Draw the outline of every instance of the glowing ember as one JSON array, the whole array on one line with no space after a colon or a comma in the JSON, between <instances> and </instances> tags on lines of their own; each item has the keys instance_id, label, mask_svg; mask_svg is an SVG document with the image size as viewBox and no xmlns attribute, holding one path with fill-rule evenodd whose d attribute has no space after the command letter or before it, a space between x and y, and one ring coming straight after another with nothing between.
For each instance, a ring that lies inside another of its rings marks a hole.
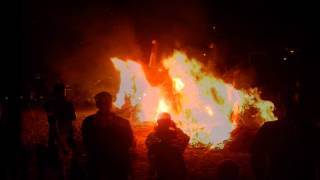
<instances>
[{"instance_id":1,"label":"glowing ember","mask_svg":"<svg viewBox=\"0 0 320 180\"><path fill-rule=\"evenodd\" d=\"M183 89L184 85L184 84L181 80L180 78L172 78L172 80L174 84L175 90L177 91L181 91Z\"/></svg>"},{"instance_id":2,"label":"glowing ember","mask_svg":"<svg viewBox=\"0 0 320 180\"><path fill-rule=\"evenodd\" d=\"M160 99L159 102L157 109L157 112L155 117L159 117L157 116L162 112L170 112L169 106L167 104L164 99Z\"/></svg>"},{"instance_id":3,"label":"glowing ember","mask_svg":"<svg viewBox=\"0 0 320 180\"><path fill-rule=\"evenodd\" d=\"M183 52L175 51L172 57L162 61L163 66L168 72L168 79L164 81L161 85L153 86L150 84L142 67L139 63L131 60L126 61L116 58L111 59L115 67L120 73L120 88L114 103L119 109L123 106L127 97L131 106L137 107L137 112L136 116L139 121L154 121L158 113L163 112L169 112L179 127L183 129L191 138L190 144L204 144L219 148L224 141L230 139L230 134L240 123L245 124L255 124L259 126L266 121L277 120L273 113L274 107L273 102L262 100L259 93L256 89L244 90L235 89L231 84L226 83L222 80L205 71L201 63L194 59L189 59ZM252 115L252 119L244 118L244 114L253 108L256 109L256 114ZM155 73L151 75L155 76Z\"/></svg>"}]
</instances>

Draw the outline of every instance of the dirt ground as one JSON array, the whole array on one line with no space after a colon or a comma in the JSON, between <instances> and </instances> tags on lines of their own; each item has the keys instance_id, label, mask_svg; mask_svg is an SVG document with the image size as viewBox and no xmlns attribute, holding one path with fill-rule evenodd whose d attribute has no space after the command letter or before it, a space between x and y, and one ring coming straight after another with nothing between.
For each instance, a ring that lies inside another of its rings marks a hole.
<instances>
[{"instance_id":1,"label":"dirt ground","mask_svg":"<svg viewBox=\"0 0 320 180\"><path fill-rule=\"evenodd\" d=\"M246 153L237 152L233 152L226 150L211 150L207 148L196 148L189 146L186 150L184 154L185 160L188 170L188 176L190 180L196 179L199 180L207 180L212 179L216 176L216 172L217 166L220 162L226 159L231 159L238 163L240 167L240 173L243 178L249 180L253 179L249 161L250 156ZM133 161L132 174L132 179L142 180L147 179L148 171L149 165L148 167L147 150L145 144L145 139L152 130L153 126L152 124L140 124L132 123L132 127L134 132L136 143L135 151L136 153ZM77 134L77 139L81 139L78 131L84 118L91 113L94 113L94 110L83 110L77 112L77 119L76 124ZM77 143L81 144L81 141Z\"/></svg>"},{"instance_id":2,"label":"dirt ground","mask_svg":"<svg viewBox=\"0 0 320 180\"><path fill-rule=\"evenodd\" d=\"M240 172L242 179L246 179L250 180L253 179L251 170L249 162L249 154L245 153L237 152L232 152L226 149L222 150L211 150L207 148L197 148L189 146L186 150L184 154L186 164L188 171L188 179L192 180L195 179L200 180L215 179L217 166L220 162L226 159L230 159L234 160L238 164L240 168ZM133 157L131 179L135 179L140 180L148 179L148 165L147 152L146 147L144 142L147 135L152 131L153 125L151 124L132 123L132 127L134 132L135 140L134 156ZM75 126L75 136L76 142L78 146L77 151L74 155L82 168L84 168L85 156L85 151L83 150L81 134L80 131L82 122L86 116L94 113L95 111L93 108L89 109L77 108L77 119L74 124ZM27 118L33 122L41 120L43 123L45 117L45 113L41 107L33 107L28 110L33 118ZM39 132L43 133L47 131L39 130L47 127L44 123L41 128L39 122L36 126ZM27 123L29 126L25 128L33 128L32 123ZM35 134L36 132L36 128L32 133ZM31 131L26 131L27 133Z\"/></svg>"}]
</instances>

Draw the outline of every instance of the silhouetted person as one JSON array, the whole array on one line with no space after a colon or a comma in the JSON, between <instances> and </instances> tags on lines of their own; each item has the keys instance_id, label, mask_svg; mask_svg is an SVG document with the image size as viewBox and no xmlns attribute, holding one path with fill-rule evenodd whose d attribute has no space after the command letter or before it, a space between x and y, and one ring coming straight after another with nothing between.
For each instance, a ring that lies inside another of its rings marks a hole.
<instances>
[{"instance_id":1,"label":"silhouetted person","mask_svg":"<svg viewBox=\"0 0 320 180\"><path fill-rule=\"evenodd\" d=\"M75 143L73 137L73 122L76 118L75 111L74 107L72 103L66 100L65 94L66 92L65 85L61 83L56 83L53 88L53 94L52 98L46 102L46 109L48 117L49 125L49 136L48 141L49 155L49 159L52 165L61 169L62 169L64 178L68 178L68 174L73 150L75 150Z\"/></svg>"},{"instance_id":2,"label":"silhouetted person","mask_svg":"<svg viewBox=\"0 0 320 180\"><path fill-rule=\"evenodd\" d=\"M319 74L319 63L315 61L314 63L306 64L303 65L303 70L300 79L300 98L301 120L299 123L300 130L302 135L303 142L300 147L303 147L303 162L307 162L303 164L304 179L313 179L320 180L320 122L319 114L320 104L317 102L320 102L320 86L313 83L318 80ZM306 176L311 178L305 178Z\"/></svg>"},{"instance_id":3,"label":"silhouetted person","mask_svg":"<svg viewBox=\"0 0 320 180\"><path fill-rule=\"evenodd\" d=\"M128 178L130 167L130 158L129 151L133 141L133 133L129 121L118 116L111 112L112 104L112 96L106 92L102 92L95 95L96 106L98 109L97 113L88 117L83 121L82 130L83 141L87 152L88 160L89 179L101 179L124 180Z\"/></svg>"},{"instance_id":4,"label":"silhouetted person","mask_svg":"<svg viewBox=\"0 0 320 180\"><path fill-rule=\"evenodd\" d=\"M295 145L298 138L296 134L294 126L286 119L276 121L272 122L266 122L259 130L253 143L252 150L252 164L253 170L255 175L258 180L266 180L281 179L286 180L294 177L294 174L292 172L294 169L293 165L295 160Z\"/></svg>"},{"instance_id":5,"label":"silhouetted person","mask_svg":"<svg viewBox=\"0 0 320 180\"><path fill-rule=\"evenodd\" d=\"M1 145L0 166L0 179L23 179L23 175L25 175L25 171L20 169L22 164L24 164L23 159L18 156L20 149L21 123L21 107L19 102L13 97L9 97L9 99L4 100L4 98L0 97L1 110L0 123L0 141Z\"/></svg>"},{"instance_id":6,"label":"silhouetted person","mask_svg":"<svg viewBox=\"0 0 320 180\"><path fill-rule=\"evenodd\" d=\"M257 180L273 180L314 179L312 154L315 154L313 146L309 139L313 139L312 136L306 136L304 125L308 120L308 116L303 116L301 112L301 108L299 105L298 90L293 90L288 93L287 103L288 111L285 118L271 122L266 122L258 131L252 147L252 168Z\"/></svg>"},{"instance_id":7,"label":"silhouetted person","mask_svg":"<svg viewBox=\"0 0 320 180\"><path fill-rule=\"evenodd\" d=\"M181 129L177 128L175 124L171 119L170 114L166 113L161 113L158 118L157 125L152 133L149 134L146 140L146 145L148 149L148 153L150 164L151 176L159 180L178 179L186 179L186 169L184 160L183 155L184 151L188 144L190 138Z\"/></svg>"},{"instance_id":8,"label":"silhouetted person","mask_svg":"<svg viewBox=\"0 0 320 180\"><path fill-rule=\"evenodd\" d=\"M240 179L239 176L239 168L238 164L231 160L224 160L218 165L217 174L218 180L236 180Z\"/></svg>"}]
</instances>

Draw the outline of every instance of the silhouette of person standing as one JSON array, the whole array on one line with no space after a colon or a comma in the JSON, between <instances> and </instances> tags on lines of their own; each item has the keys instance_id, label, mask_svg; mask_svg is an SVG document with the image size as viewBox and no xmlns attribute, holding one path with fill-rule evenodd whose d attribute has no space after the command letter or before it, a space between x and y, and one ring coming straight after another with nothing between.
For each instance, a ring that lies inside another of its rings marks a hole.
<instances>
[{"instance_id":1,"label":"silhouette of person standing","mask_svg":"<svg viewBox=\"0 0 320 180\"><path fill-rule=\"evenodd\" d=\"M75 110L73 104L65 99L65 93L66 91L64 83L56 83L53 88L53 94L52 99L47 101L45 107L47 112L49 124L49 132L48 145L51 163L54 166L58 167L62 173L62 178L67 179L71 161L72 155L72 151L75 150L75 145L73 137L73 122L76 118Z\"/></svg>"},{"instance_id":2,"label":"silhouette of person standing","mask_svg":"<svg viewBox=\"0 0 320 180\"><path fill-rule=\"evenodd\" d=\"M251 152L252 164L253 169L256 179L260 180L283 179L283 180L290 179L295 176L292 173L294 169L293 165L295 160L295 145L298 138L295 129L294 125L290 123L288 119L282 119L277 121L271 122L266 122L259 130L254 140Z\"/></svg>"},{"instance_id":3,"label":"silhouette of person standing","mask_svg":"<svg viewBox=\"0 0 320 180\"><path fill-rule=\"evenodd\" d=\"M303 117L303 116L299 99L299 93L298 89L292 89L292 91L287 92L287 104L288 110L285 118L275 121L267 122L261 127L257 133L251 149L252 168L257 180L281 180L304 179L313 179L312 168L312 161L310 157L313 151L311 147L312 145L305 140L311 139L313 138L306 138L304 124L308 121L307 116Z\"/></svg>"},{"instance_id":4,"label":"silhouette of person standing","mask_svg":"<svg viewBox=\"0 0 320 180\"><path fill-rule=\"evenodd\" d=\"M166 113L161 113L158 118L157 125L152 133L149 134L146 140L146 145L148 149L148 154L150 162L151 170L151 176L155 177L159 180L178 179L186 179L186 169L184 160L183 153L188 144L190 138L181 129L177 128L175 124L171 119L170 114Z\"/></svg>"},{"instance_id":5,"label":"silhouette of person standing","mask_svg":"<svg viewBox=\"0 0 320 180\"><path fill-rule=\"evenodd\" d=\"M118 116L111 112L112 104L112 96L107 92L102 92L95 95L96 107L99 109L96 113L88 117L83 121L82 128L82 133L84 145L87 151L88 163L89 178L94 180L99 179L126 180L128 178L130 167L130 158L129 151L133 141L133 133L129 121Z\"/></svg>"},{"instance_id":6,"label":"silhouette of person standing","mask_svg":"<svg viewBox=\"0 0 320 180\"><path fill-rule=\"evenodd\" d=\"M220 180L237 180L241 179L240 176L239 169L240 169L238 164L232 160L225 160L220 163L219 164L217 170L217 179Z\"/></svg>"}]
</instances>

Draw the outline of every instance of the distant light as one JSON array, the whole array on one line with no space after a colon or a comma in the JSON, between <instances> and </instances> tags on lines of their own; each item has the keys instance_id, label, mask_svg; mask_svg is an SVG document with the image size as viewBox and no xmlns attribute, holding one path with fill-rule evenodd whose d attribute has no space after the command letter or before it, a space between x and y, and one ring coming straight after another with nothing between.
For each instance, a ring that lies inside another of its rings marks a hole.
<instances>
[{"instance_id":1,"label":"distant light","mask_svg":"<svg viewBox=\"0 0 320 180\"><path fill-rule=\"evenodd\" d=\"M5 100L8 100L8 97L5 97Z\"/></svg>"},{"instance_id":2,"label":"distant light","mask_svg":"<svg viewBox=\"0 0 320 180\"><path fill-rule=\"evenodd\" d=\"M212 49L214 48L214 43L210 43L209 48Z\"/></svg>"},{"instance_id":3,"label":"distant light","mask_svg":"<svg viewBox=\"0 0 320 180\"><path fill-rule=\"evenodd\" d=\"M283 60L286 61L287 59L288 58L284 57Z\"/></svg>"},{"instance_id":4,"label":"distant light","mask_svg":"<svg viewBox=\"0 0 320 180\"><path fill-rule=\"evenodd\" d=\"M156 44L158 42L156 40L152 40L152 44Z\"/></svg>"},{"instance_id":5,"label":"distant light","mask_svg":"<svg viewBox=\"0 0 320 180\"><path fill-rule=\"evenodd\" d=\"M208 54L204 53L201 55L205 56Z\"/></svg>"},{"instance_id":6,"label":"distant light","mask_svg":"<svg viewBox=\"0 0 320 180\"><path fill-rule=\"evenodd\" d=\"M290 53L293 54L296 52L294 50L290 50Z\"/></svg>"},{"instance_id":7,"label":"distant light","mask_svg":"<svg viewBox=\"0 0 320 180\"><path fill-rule=\"evenodd\" d=\"M215 30L216 30L216 26L213 26L212 29Z\"/></svg>"}]
</instances>

